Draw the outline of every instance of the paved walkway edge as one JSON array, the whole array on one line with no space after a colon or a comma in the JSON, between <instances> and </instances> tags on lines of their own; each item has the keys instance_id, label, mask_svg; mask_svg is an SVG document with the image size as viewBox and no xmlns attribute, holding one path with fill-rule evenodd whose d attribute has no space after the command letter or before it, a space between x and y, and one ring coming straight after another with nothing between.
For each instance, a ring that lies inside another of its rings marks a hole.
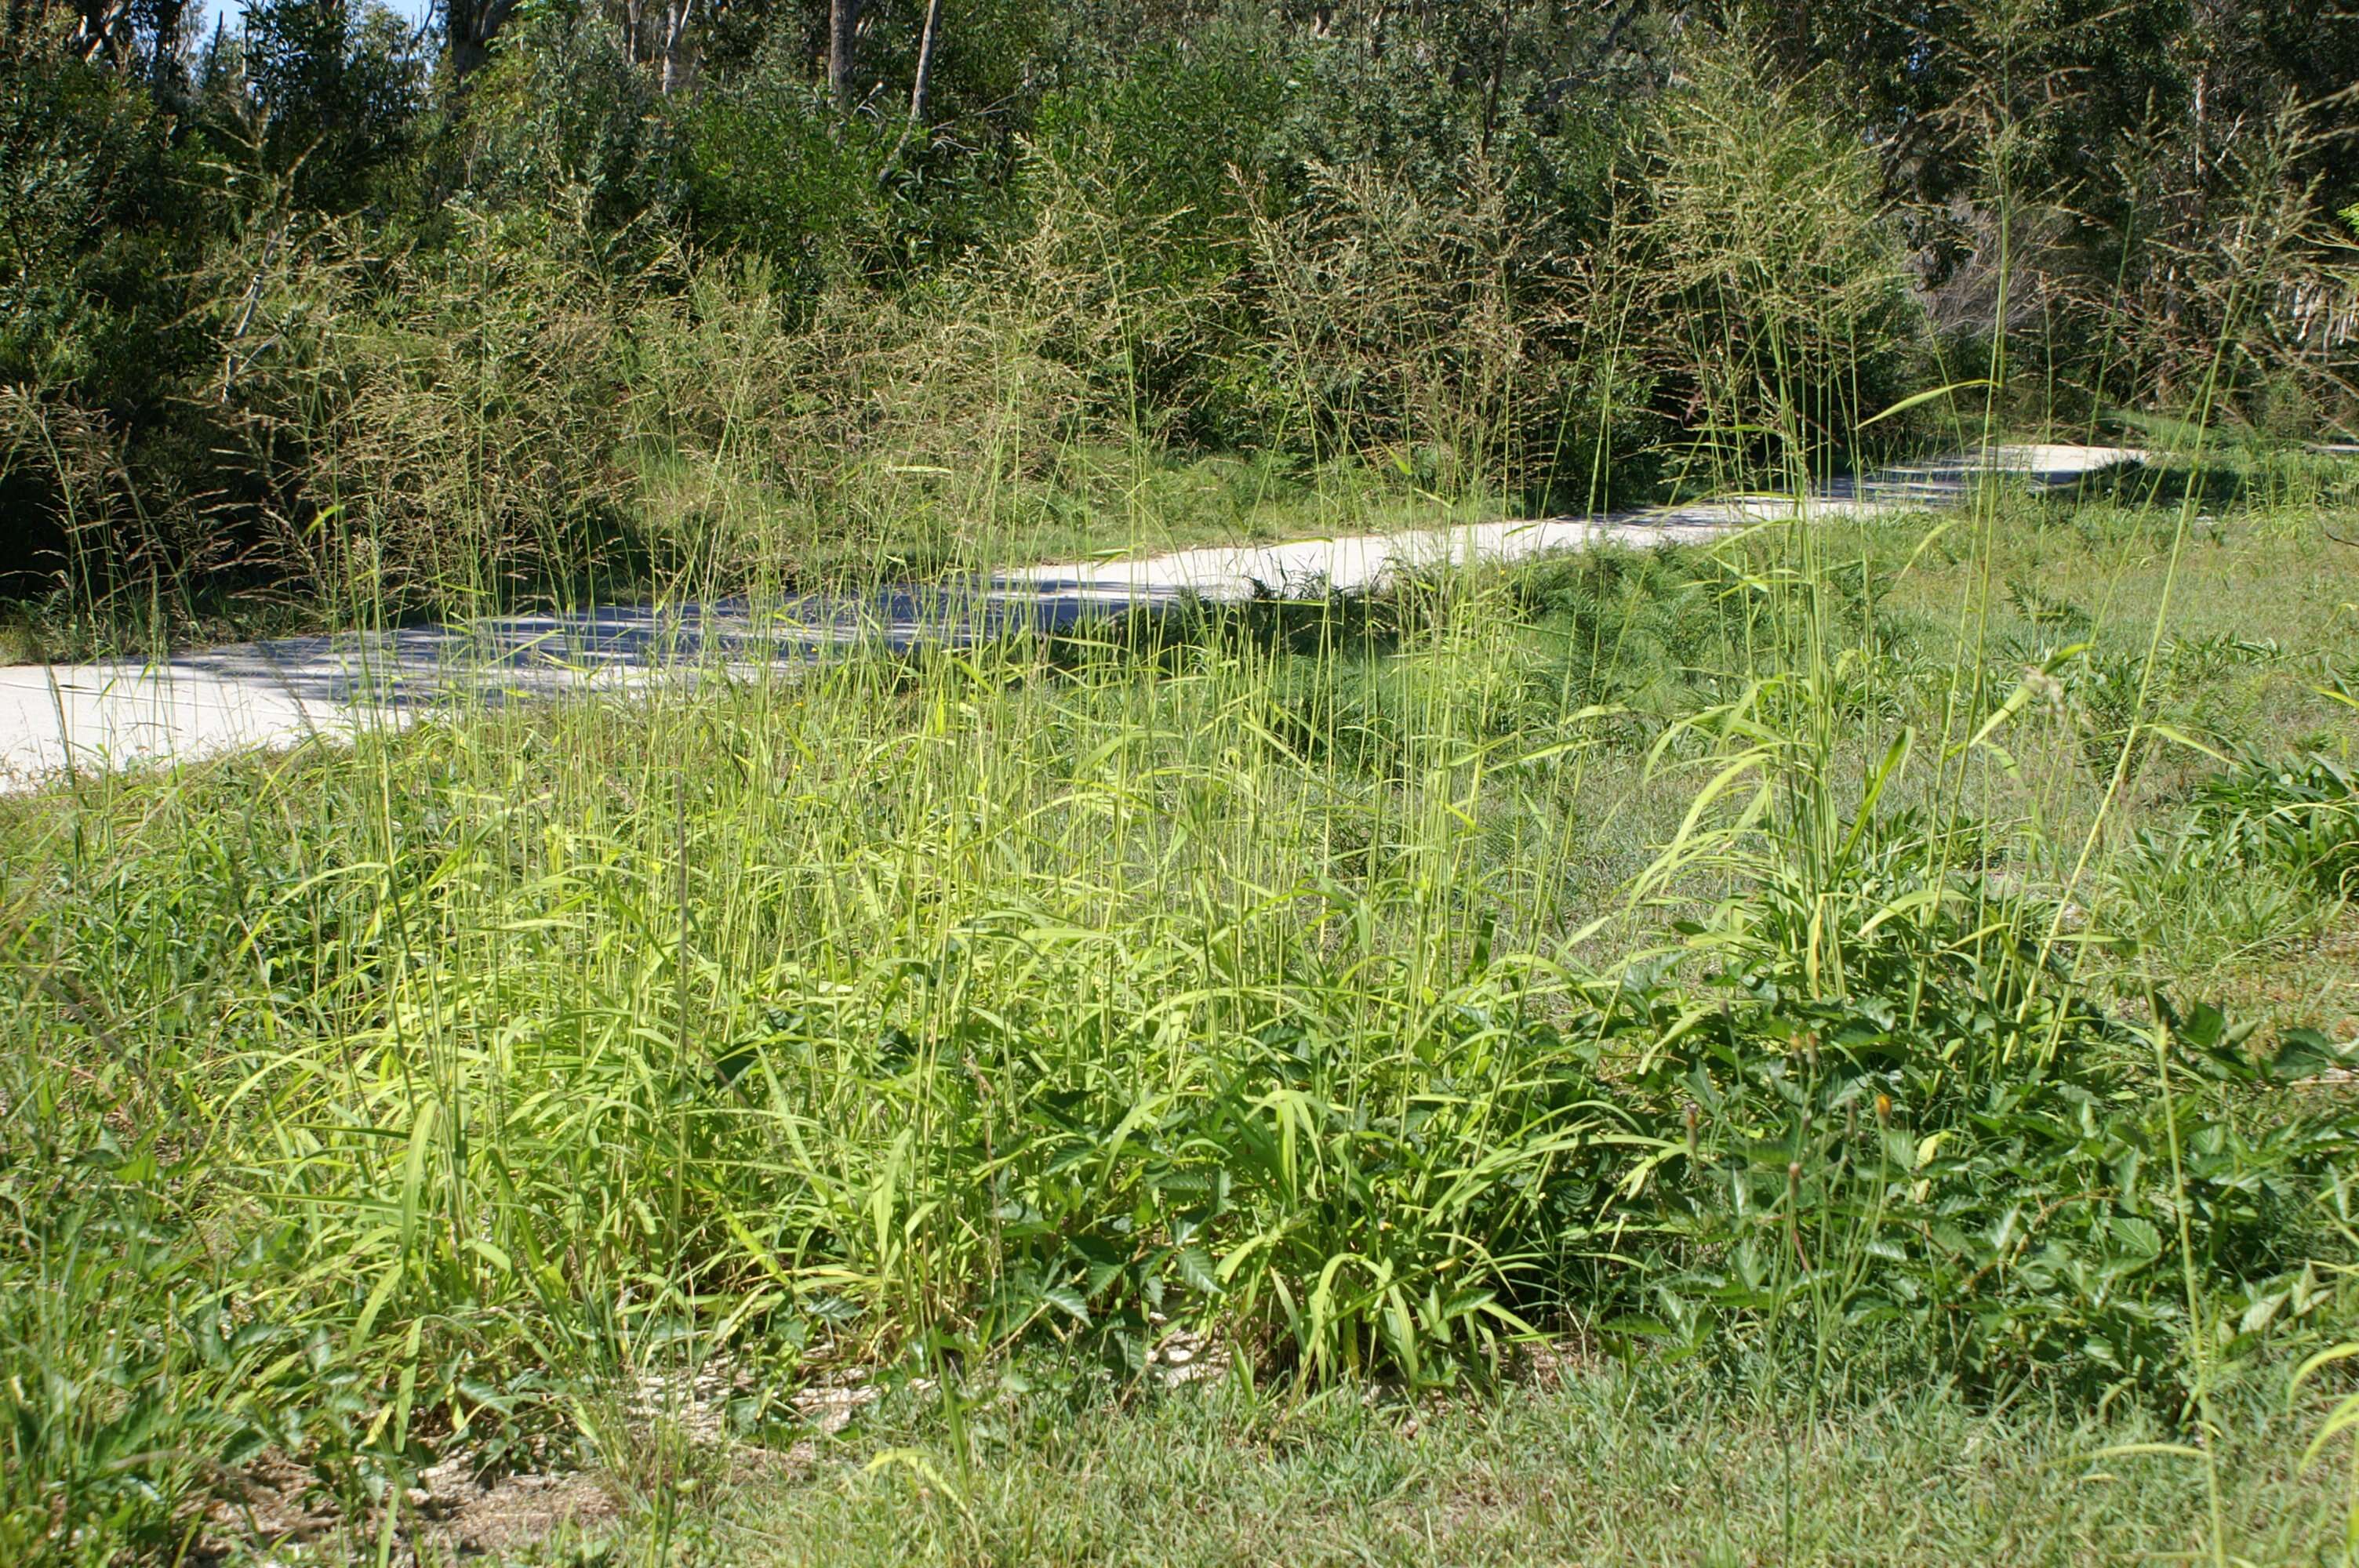
<instances>
[{"instance_id":1,"label":"paved walkway edge","mask_svg":"<svg viewBox=\"0 0 2359 1568\"><path fill-rule=\"evenodd\" d=\"M1230 602L1259 594L1368 590L1405 568L1519 559L1608 543L1636 547L1709 540L1762 522L1892 515L1956 503L1994 475L2050 490L2143 458L2133 449L2052 445L1995 447L1983 453L1881 470L1799 496L1737 495L1650 511L1189 550L1158 557L1044 564L1002 573L985 582L886 589L872 595L810 596L757 614L742 603L603 607L570 614L508 617L466 625L296 638L188 651L167 659L0 667L0 791L23 792L78 773L214 757L231 752L400 727L440 704L584 689L631 689L679 673L795 665L849 643L969 643L1024 629L1057 629L1088 617L1191 598Z\"/></svg>"}]
</instances>

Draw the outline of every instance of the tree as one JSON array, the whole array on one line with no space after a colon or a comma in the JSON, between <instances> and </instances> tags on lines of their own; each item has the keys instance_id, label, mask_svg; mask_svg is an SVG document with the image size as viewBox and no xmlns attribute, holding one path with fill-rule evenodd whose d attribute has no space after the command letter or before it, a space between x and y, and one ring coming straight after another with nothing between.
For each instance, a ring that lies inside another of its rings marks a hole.
<instances>
[{"instance_id":1,"label":"tree","mask_svg":"<svg viewBox=\"0 0 2359 1568\"><path fill-rule=\"evenodd\" d=\"M129 51L133 37L132 7L128 0L97 0L79 6L80 16L72 38L72 45L85 59L94 63L114 61Z\"/></svg>"},{"instance_id":2,"label":"tree","mask_svg":"<svg viewBox=\"0 0 2359 1568\"><path fill-rule=\"evenodd\" d=\"M250 0L245 16L245 62L252 92L267 113L264 148L273 169L292 174L299 202L325 210L343 210L358 204L369 176L407 150L413 116L422 105L425 82L408 24L380 5L342 0Z\"/></svg>"},{"instance_id":3,"label":"tree","mask_svg":"<svg viewBox=\"0 0 2359 1568\"><path fill-rule=\"evenodd\" d=\"M933 62L940 27L943 0L929 0L915 68L908 114L898 138L878 172L879 181L889 178L912 136L923 127L928 111Z\"/></svg>"},{"instance_id":4,"label":"tree","mask_svg":"<svg viewBox=\"0 0 2359 1568\"><path fill-rule=\"evenodd\" d=\"M513 13L516 0L447 0L446 34L451 63L458 75L463 79L489 61L492 40Z\"/></svg>"},{"instance_id":5,"label":"tree","mask_svg":"<svg viewBox=\"0 0 2359 1568\"><path fill-rule=\"evenodd\" d=\"M830 0L828 65L828 85L840 109L849 110L853 105L857 39L863 0Z\"/></svg>"},{"instance_id":6,"label":"tree","mask_svg":"<svg viewBox=\"0 0 2359 1568\"><path fill-rule=\"evenodd\" d=\"M662 0L652 16L644 0L625 0L625 31L633 58L656 64L659 92L668 97L685 87L693 77L697 53L696 39L690 31L697 0Z\"/></svg>"},{"instance_id":7,"label":"tree","mask_svg":"<svg viewBox=\"0 0 2359 1568\"><path fill-rule=\"evenodd\" d=\"M694 13L694 0L667 0L664 9L664 25L658 49L660 92L668 96L685 85L692 72L694 49L688 27Z\"/></svg>"},{"instance_id":8,"label":"tree","mask_svg":"<svg viewBox=\"0 0 2359 1568\"><path fill-rule=\"evenodd\" d=\"M943 0L929 0L922 30L919 53L914 74L908 124L913 128L922 125L928 111L933 63L942 19Z\"/></svg>"}]
</instances>

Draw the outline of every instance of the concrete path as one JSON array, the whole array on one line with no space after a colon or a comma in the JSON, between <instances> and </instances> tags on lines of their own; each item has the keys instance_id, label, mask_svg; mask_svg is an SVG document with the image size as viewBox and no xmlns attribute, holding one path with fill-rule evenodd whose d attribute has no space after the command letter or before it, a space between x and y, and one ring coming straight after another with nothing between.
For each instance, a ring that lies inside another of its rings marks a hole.
<instances>
[{"instance_id":1,"label":"concrete path","mask_svg":"<svg viewBox=\"0 0 2359 1568\"><path fill-rule=\"evenodd\" d=\"M2011 446L1840 481L1809 496L1741 495L1645 512L1190 550L1159 557L1050 564L1000 573L987 580L858 595L813 595L756 612L742 602L595 609L573 613L505 617L465 625L294 638L186 652L163 660L0 667L0 790L23 790L71 773L212 756L243 749L398 726L441 705L584 689L629 689L683 674L798 664L852 644L969 643L1145 606L1372 589L1402 568L1519 558L1609 543L1635 546L1706 540L1765 520L1886 515L1957 503L1979 479L1999 474L2043 490L2065 486L2143 455L2115 447Z\"/></svg>"}]
</instances>

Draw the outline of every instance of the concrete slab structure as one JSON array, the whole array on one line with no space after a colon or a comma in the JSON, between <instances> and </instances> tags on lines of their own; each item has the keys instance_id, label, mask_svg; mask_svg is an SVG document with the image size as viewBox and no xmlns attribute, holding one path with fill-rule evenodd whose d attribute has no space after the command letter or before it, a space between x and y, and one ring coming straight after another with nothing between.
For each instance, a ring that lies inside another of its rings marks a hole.
<instances>
[{"instance_id":1,"label":"concrete slab structure","mask_svg":"<svg viewBox=\"0 0 2359 1568\"><path fill-rule=\"evenodd\" d=\"M0 667L0 789L23 790L73 772L200 759L234 751L397 727L442 705L590 689L633 689L655 680L798 664L852 644L965 643L1190 598L1216 600L1373 589L1401 569L1514 559L1610 543L1639 547L1705 540L1761 522L1883 515L1954 503L1987 477L2054 490L2142 457L2127 448L2007 446L1839 481L1806 495L1736 495L1651 511L1195 549L1163 556L1047 564L1000 573L986 580L853 595L811 595L756 612L743 602L599 608L571 613L504 617L469 624L293 638L190 651L162 659Z\"/></svg>"}]
</instances>

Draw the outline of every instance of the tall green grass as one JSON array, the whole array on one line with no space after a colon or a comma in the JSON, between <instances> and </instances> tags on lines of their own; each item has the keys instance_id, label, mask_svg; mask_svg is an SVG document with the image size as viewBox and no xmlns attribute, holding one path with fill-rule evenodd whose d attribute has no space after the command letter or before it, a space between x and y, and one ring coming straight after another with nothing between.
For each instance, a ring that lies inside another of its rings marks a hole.
<instances>
[{"instance_id":1,"label":"tall green grass","mask_svg":"<svg viewBox=\"0 0 2359 1568\"><path fill-rule=\"evenodd\" d=\"M1300 1389L1370 1374L1416 1386L1500 1378L1533 1336L1578 1329L1636 1357L1742 1357L1831 1406L1929 1376L1985 1393L2179 1403L2318 1339L2340 1318L2354 1119L2343 1090L2288 1087L2332 1065L2327 1036L2283 1027L2247 1041L2114 930L2148 853L2120 825L2208 831L2301 896L2312 929L2342 916L2347 786L2226 784L2178 806L2178 782L2218 766L2173 741L2135 779L2091 762L2082 658L2056 658L2052 712L2012 648L1972 663L1976 628L1943 624L1950 594L2024 550L2063 554L2131 601L2158 590L2156 565L2113 563L2156 525L2134 513L1984 518L1981 557L1930 567L1952 523L1765 531L1707 554L1596 557L1415 585L1358 605L1272 605L1006 646L845 659L787 676L462 713L400 734L152 776L104 776L6 809L9 1361L11 1552L167 1550L254 1455L295 1456L354 1517L372 1517L433 1455L537 1465L611 1428L601 1400L717 1372L745 1434L774 1432L802 1380L880 1363L973 1368L1044 1341L1141 1373L1176 1333L1210 1334L1261 1382ZM2310 669L2228 658L2199 685L2250 705L2236 740L2267 749L2336 722ZM2258 518L2216 584L2258 579L2333 629L2318 545ZM2036 614L1998 606L1989 636L2045 635ZM2320 655L2348 665L2349 626Z\"/></svg>"},{"instance_id":2,"label":"tall green grass","mask_svg":"<svg viewBox=\"0 0 2359 1568\"><path fill-rule=\"evenodd\" d=\"M92 775L0 807L0 938L7 951L0 1158L0 1557L92 1561L210 1550L245 1477L293 1465L388 1556L424 1466L623 1463L679 1390L716 1385L736 1436L786 1440L797 1388L891 1367L954 1390L1023 1354L1098 1361L1136 1391L1176 1346L1218 1345L1238 1383L1276 1401L1495 1388L1556 1336L1816 1422L1930 1382L1971 1408L2117 1412L2203 1460L2214 1557L2225 1552L2224 1411L2347 1336L2358 1115L2348 1088L2352 697L2359 630L2321 512L2349 496L2342 470L2209 439L2105 494L2038 500L1987 485L1952 513L1834 524L1803 517L1800 487L1867 448L1921 348L1887 231L1860 219L1860 160L1739 65L1714 69L1649 134L1665 188L1587 266L1518 254L1490 191L1438 214L1376 176L1341 172L1325 218L1265 213L1239 285L1273 335L1221 361L1195 335L1205 303L1129 271L1101 193L1063 172L1038 229L893 312L786 320L759 276L686 267L625 288L561 222L529 246L388 257L326 232L256 271L251 435L296 466L285 534L345 622L644 589L671 600L1023 559L1058 540L1156 544L1176 467L1141 367L1192 357L1248 378L1289 446L1220 482L1236 517L1286 485L1321 526L1389 504L1488 507L1533 480L1506 454L1591 449L1607 479L1619 421L1669 387L1697 416L1650 464L1671 483L1781 482L1797 514L1701 549L1402 579L1377 595L1189 609L1045 637L436 714L408 730L165 773ZM1923 435L1971 447L2007 424L2007 341L1922 405ZM1809 1506L1787 1452L1780 1507Z\"/></svg>"}]
</instances>

